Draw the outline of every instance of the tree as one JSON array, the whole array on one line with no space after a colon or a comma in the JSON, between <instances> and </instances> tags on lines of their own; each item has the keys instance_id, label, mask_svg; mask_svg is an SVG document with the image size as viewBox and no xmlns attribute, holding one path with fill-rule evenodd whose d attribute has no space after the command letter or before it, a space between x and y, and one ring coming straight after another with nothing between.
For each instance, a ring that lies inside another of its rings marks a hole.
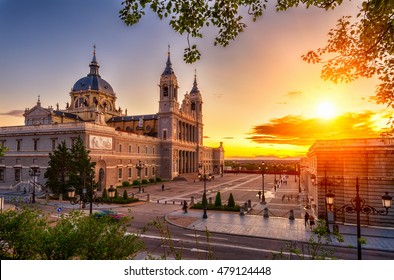
<instances>
[{"instance_id":1,"label":"tree","mask_svg":"<svg viewBox=\"0 0 394 280\"><path fill-rule=\"evenodd\" d=\"M334 254L335 250L328 246L332 241L332 237L341 243L345 241L342 236L339 232L330 233L326 224L325 220L318 220L317 225L307 243L299 242L289 242L285 247L281 249L281 252L277 254L273 254L273 259L310 259L314 260L335 259ZM288 251L285 255L284 251Z\"/></svg>"},{"instance_id":2,"label":"tree","mask_svg":"<svg viewBox=\"0 0 394 280\"><path fill-rule=\"evenodd\" d=\"M72 212L67 216L63 216L61 220L54 224L40 211L25 208L19 211L9 211L0 214L0 221L2 225L0 229L0 259L7 259L32 260L36 259L57 260L80 259L99 260L110 260L133 259L137 253L144 249L144 245L137 235L131 234L126 234L126 229L129 219L123 219L119 221L115 221L109 218L103 218L97 219L93 216L84 216L80 211Z\"/></svg>"},{"instance_id":3,"label":"tree","mask_svg":"<svg viewBox=\"0 0 394 280\"><path fill-rule=\"evenodd\" d=\"M4 156L4 152L5 152L9 149L5 146L0 146L0 156Z\"/></svg>"},{"instance_id":4,"label":"tree","mask_svg":"<svg viewBox=\"0 0 394 280\"><path fill-rule=\"evenodd\" d=\"M222 206L221 197L220 191L219 193L218 191L215 199L215 207L219 207Z\"/></svg>"},{"instance_id":5,"label":"tree","mask_svg":"<svg viewBox=\"0 0 394 280\"><path fill-rule=\"evenodd\" d=\"M235 207L235 203L234 198L232 193L230 193L228 200L227 207L229 208L233 208Z\"/></svg>"},{"instance_id":6,"label":"tree","mask_svg":"<svg viewBox=\"0 0 394 280\"><path fill-rule=\"evenodd\" d=\"M353 23L349 16L339 19L336 27L329 31L327 45L315 51L310 51L302 57L306 61L312 63L323 63L321 78L335 82L349 82L362 77L370 78L376 74L381 83L377 84L375 102L394 107L394 0L364 0L360 6L360 11ZM267 7L268 0L191 0L187 1L173 0L164 1L160 0L123 0L119 16L125 24L130 26L139 22L147 8L157 14L160 19L169 18L169 23L173 30L180 34L186 34L188 46L184 51L184 62L192 63L201 58L201 54L196 44L190 44L190 37L197 38L203 38L202 29L209 26L217 28L218 32L213 45L226 46L246 29L243 13L254 21L261 16ZM283 11L302 5L308 9L313 6L327 10L333 9L342 4L344 0L275 0L276 11Z\"/></svg>"},{"instance_id":7,"label":"tree","mask_svg":"<svg viewBox=\"0 0 394 280\"><path fill-rule=\"evenodd\" d=\"M71 155L69 150L66 145L65 140L58 145L58 147L51 153L49 153L49 158L48 167L44 175L46 179L46 186L55 194L61 194L65 195L67 192L68 184L68 180L67 178L71 169Z\"/></svg>"},{"instance_id":8,"label":"tree","mask_svg":"<svg viewBox=\"0 0 394 280\"><path fill-rule=\"evenodd\" d=\"M91 162L91 158L89 155L90 151L86 149L82 140L79 136L74 142L71 148L70 153L71 158L70 179L70 184L76 189L76 193L82 193L82 189L87 187L88 184L93 184L95 162ZM91 187L87 190L91 191Z\"/></svg>"}]
</instances>

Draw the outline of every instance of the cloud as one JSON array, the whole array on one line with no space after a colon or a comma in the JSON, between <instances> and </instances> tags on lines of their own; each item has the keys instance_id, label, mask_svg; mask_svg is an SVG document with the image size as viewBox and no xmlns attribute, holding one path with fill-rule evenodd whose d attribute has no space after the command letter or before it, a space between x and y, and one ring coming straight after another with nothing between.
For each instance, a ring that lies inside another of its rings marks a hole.
<instances>
[{"instance_id":1,"label":"cloud","mask_svg":"<svg viewBox=\"0 0 394 280\"><path fill-rule=\"evenodd\" d=\"M19 117L23 116L24 110L12 110L7 112L1 113L0 114L1 115L8 116L12 116Z\"/></svg>"},{"instance_id":2,"label":"cloud","mask_svg":"<svg viewBox=\"0 0 394 280\"><path fill-rule=\"evenodd\" d=\"M362 113L347 113L330 120L324 120L312 118L308 119L298 116L289 115L281 118L276 118L271 120L267 123L259 125L253 127L249 137L246 138L259 144L288 144L298 146L309 146L319 139L335 139L356 138L379 137L379 133L376 129L376 124L374 120L375 113L370 111L366 111Z\"/></svg>"},{"instance_id":3,"label":"cloud","mask_svg":"<svg viewBox=\"0 0 394 280\"><path fill-rule=\"evenodd\" d=\"M291 91L287 93L286 96L290 98L292 98L300 96L303 94L302 91Z\"/></svg>"}]
</instances>

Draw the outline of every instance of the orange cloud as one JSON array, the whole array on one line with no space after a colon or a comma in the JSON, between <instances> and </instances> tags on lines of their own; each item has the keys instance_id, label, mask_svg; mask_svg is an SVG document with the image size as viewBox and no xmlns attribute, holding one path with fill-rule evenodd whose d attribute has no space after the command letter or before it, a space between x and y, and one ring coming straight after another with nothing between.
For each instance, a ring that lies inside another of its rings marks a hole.
<instances>
[{"instance_id":1,"label":"orange cloud","mask_svg":"<svg viewBox=\"0 0 394 280\"><path fill-rule=\"evenodd\" d=\"M258 125L252 128L251 136L246 138L254 142L262 144L288 144L298 146L310 146L318 139L333 139L358 138L379 137L379 133L376 129L376 124L373 118L376 114L370 111L366 111L362 113L347 113L330 120L315 119L317 118L306 119L300 116L289 115L281 118L272 119L269 123Z\"/></svg>"}]
</instances>

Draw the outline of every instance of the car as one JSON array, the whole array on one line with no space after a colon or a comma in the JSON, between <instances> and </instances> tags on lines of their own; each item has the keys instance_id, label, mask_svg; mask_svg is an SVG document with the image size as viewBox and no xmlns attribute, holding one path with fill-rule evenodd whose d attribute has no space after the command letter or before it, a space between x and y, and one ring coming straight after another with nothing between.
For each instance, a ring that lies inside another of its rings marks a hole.
<instances>
[{"instance_id":1,"label":"car","mask_svg":"<svg viewBox=\"0 0 394 280\"><path fill-rule=\"evenodd\" d=\"M102 218L103 217L108 217L113 219L117 221L121 220L125 215L121 213L117 213L116 211L110 210L104 210L94 213L94 217L98 219Z\"/></svg>"}]
</instances>

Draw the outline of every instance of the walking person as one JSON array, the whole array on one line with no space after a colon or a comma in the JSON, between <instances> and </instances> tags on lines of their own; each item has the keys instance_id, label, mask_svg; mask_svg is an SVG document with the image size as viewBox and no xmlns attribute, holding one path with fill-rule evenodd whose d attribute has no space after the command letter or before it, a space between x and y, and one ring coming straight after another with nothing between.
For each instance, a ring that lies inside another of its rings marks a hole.
<instances>
[{"instance_id":1,"label":"walking person","mask_svg":"<svg viewBox=\"0 0 394 280\"><path fill-rule=\"evenodd\" d=\"M315 219L312 214L311 216L310 214L309 219L310 229L313 230L313 226L315 225Z\"/></svg>"},{"instance_id":2,"label":"walking person","mask_svg":"<svg viewBox=\"0 0 394 280\"><path fill-rule=\"evenodd\" d=\"M309 213L307 212L305 212L304 219L305 229L308 224L309 226Z\"/></svg>"},{"instance_id":3,"label":"walking person","mask_svg":"<svg viewBox=\"0 0 394 280\"><path fill-rule=\"evenodd\" d=\"M185 214L186 212L187 214L188 205L185 199L183 202L182 210L183 208Z\"/></svg>"}]
</instances>

